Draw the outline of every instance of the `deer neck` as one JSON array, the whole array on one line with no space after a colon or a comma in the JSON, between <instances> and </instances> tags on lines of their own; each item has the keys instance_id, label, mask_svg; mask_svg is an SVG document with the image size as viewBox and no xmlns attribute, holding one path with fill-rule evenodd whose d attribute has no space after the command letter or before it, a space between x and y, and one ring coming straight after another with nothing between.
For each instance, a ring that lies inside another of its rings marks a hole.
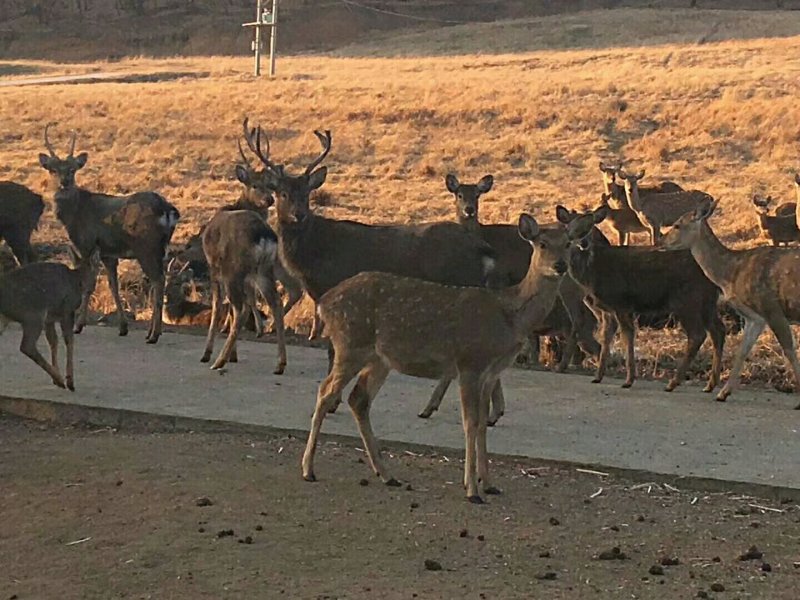
<instances>
[{"instance_id":1,"label":"deer neck","mask_svg":"<svg viewBox=\"0 0 800 600\"><path fill-rule=\"evenodd\" d=\"M535 324L541 323L551 310L557 295L561 279L562 278L541 273L532 261L526 276L520 283L497 292L516 332L522 336L527 335Z\"/></svg>"},{"instance_id":2,"label":"deer neck","mask_svg":"<svg viewBox=\"0 0 800 600\"><path fill-rule=\"evenodd\" d=\"M473 233L480 233L480 224L476 218L467 218L459 215L459 223L467 230Z\"/></svg>"},{"instance_id":3,"label":"deer neck","mask_svg":"<svg viewBox=\"0 0 800 600\"><path fill-rule=\"evenodd\" d=\"M634 185L635 186L625 187L625 195L628 205L630 209L636 212L641 212L641 205L639 193L638 186Z\"/></svg>"},{"instance_id":4,"label":"deer neck","mask_svg":"<svg viewBox=\"0 0 800 600\"><path fill-rule=\"evenodd\" d=\"M723 245L710 228L708 224L704 222L701 228L700 235L697 240L690 248L693 257L708 278L721 289L726 290L732 280L735 269L735 252Z\"/></svg>"}]
</instances>

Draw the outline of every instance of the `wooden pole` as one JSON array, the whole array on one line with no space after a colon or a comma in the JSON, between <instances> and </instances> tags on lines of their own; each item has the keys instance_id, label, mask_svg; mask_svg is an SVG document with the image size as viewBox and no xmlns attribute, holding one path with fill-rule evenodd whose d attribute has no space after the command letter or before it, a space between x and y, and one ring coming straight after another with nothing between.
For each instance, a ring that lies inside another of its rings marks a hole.
<instances>
[{"instance_id":1,"label":"wooden pole","mask_svg":"<svg viewBox=\"0 0 800 600\"><path fill-rule=\"evenodd\" d=\"M270 29L270 67L269 71L270 77L274 77L276 70L276 41L277 29L278 7L278 0L273 0L272 13L272 26Z\"/></svg>"},{"instance_id":2,"label":"wooden pole","mask_svg":"<svg viewBox=\"0 0 800 600\"><path fill-rule=\"evenodd\" d=\"M255 57L254 74L257 78L261 73L261 27L256 24L255 31L255 36L254 49ZM262 5L262 0L257 0L256 13L256 23L261 23Z\"/></svg>"}]
</instances>

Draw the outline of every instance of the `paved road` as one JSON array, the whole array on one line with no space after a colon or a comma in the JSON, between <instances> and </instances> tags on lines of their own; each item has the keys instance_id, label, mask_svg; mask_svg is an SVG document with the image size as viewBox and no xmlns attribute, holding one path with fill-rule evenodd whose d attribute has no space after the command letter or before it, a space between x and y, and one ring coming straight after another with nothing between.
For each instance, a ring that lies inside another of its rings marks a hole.
<instances>
[{"instance_id":1,"label":"paved road","mask_svg":"<svg viewBox=\"0 0 800 600\"><path fill-rule=\"evenodd\" d=\"M40 85L81 84L100 83L131 83L154 82L177 79L183 77L208 77L208 72L196 72L188 71L186 72L125 73L115 72L100 72L81 74L34 77L25 77L0 80L0 87L18 87Z\"/></svg>"},{"instance_id":2,"label":"paved road","mask_svg":"<svg viewBox=\"0 0 800 600\"><path fill-rule=\"evenodd\" d=\"M788 487L800 489L800 411L792 410L797 401L792 396L768 391L738 393L726 404L719 404L695 386L682 387L668 395L657 382L637 382L631 390L621 390L617 379L593 386L587 376L554 374L510 369L504 379L508 413L489 434L490 452L607 466ZM325 374L326 356L320 349L290 347L288 371L282 377L271 374L275 359L275 345L249 342L240 343L240 363L232 366L223 374L212 372L198 361L204 343L202 337L167 333L156 346L146 346L142 330L133 330L128 338L119 338L114 330L94 326L77 338L76 394L54 388L45 374L17 351L21 332L13 325L0 339L0 395L51 400L89 405L307 430L319 381ZM373 412L373 427L381 439L449 447L462 451L463 439L456 393L452 388L438 414L428 421L416 417L433 387L433 382L393 374L376 400ZM326 419L322 432L357 435L348 409Z\"/></svg>"}]
</instances>

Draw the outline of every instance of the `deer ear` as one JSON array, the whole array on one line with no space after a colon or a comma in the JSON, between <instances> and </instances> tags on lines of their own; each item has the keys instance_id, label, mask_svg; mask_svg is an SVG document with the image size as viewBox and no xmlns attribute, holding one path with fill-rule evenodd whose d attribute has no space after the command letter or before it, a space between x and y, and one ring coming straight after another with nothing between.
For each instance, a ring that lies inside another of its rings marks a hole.
<instances>
[{"instance_id":1,"label":"deer ear","mask_svg":"<svg viewBox=\"0 0 800 600\"><path fill-rule=\"evenodd\" d=\"M49 170L50 164L50 158L47 154L41 153L39 155L39 162L41 166L45 169Z\"/></svg>"},{"instance_id":2,"label":"deer ear","mask_svg":"<svg viewBox=\"0 0 800 600\"><path fill-rule=\"evenodd\" d=\"M693 220L698 221L707 220L713 213L716 208L718 201L713 200L710 196L698 205L695 211Z\"/></svg>"},{"instance_id":3,"label":"deer ear","mask_svg":"<svg viewBox=\"0 0 800 600\"><path fill-rule=\"evenodd\" d=\"M78 167L79 168L83 168L86 164L88 160L88 153L84 152L82 152L76 157L75 158L76 163Z\"/></svg>"},{"instance_id":4,"label":"deer ear","mask_svg":"<svg viewBox=\"0 0 800 600\"><path fill-rule=\"evenodd\" d=\"M492 188L493 184L493 175L486 175L478 182L477 187L478 191L482 194L489 192Z\"/></svg>"},{"instance_id":5,"label":"deer ear","mask_svg":"<svg viewBox=\"0 0 800 600\"><path fill-rule=\"evenodd\" d=\"M459 188L460 184L456 175L451 173L446 175L445 179L446 187L448 191L455 194Z\"/></svg>"},{"instance_id":6,"label":"deer ear","mask_svg":"<svg viewBox=\"0 0 800 600\"><path fill-rule=\"evenodd\" d=\"M315 190L322 186L326 179L327 175L327 167L323 166L312 172L308 179L309 192Z\"/></svg>"},{"instance_id":7,"label":"deer ear","mask_svg":"<svg viewBox=\"0 0 800 600\"><path fill-rule=\"evenodd\" d=\"M250 185L251 180L249 174L248 169L241 165L236 165L235 170L237 180L241 183L245 185Z\"/></svg>"},{"instance_id":8,"label":"deer ear","mask_svg":"<svg viewBox=\"0 0 800 600\"><path fill-rule=\"evenodd\" d=\"M645 175L645 171L643 168L635 177L635 178L637 181L642 179Z\"/></svg>"},{"instance_id":9,"label":"deer ear","mask_svg":"<svg viewBox=\"0 0 800 600\"><path fill-rule=\"evenodd\" d=\"M519 216L518 231L521 237L529 242L535 240L538 236L540 232L539 226L534 217L525 213L524 213Z\"/></svg>"},{"instance_id":10,"label":"deer ear","mask_svg":"<svg viewBox=\"0 0 800 600\"><path fill-rule=\"evenodd\" d=\"M795 174L794 179L796 184L800 185L800 174Z\"/></svg>"},{"instance_id":11,"label":"deer ear","mask_svg":"<svg viewBox=\"0 0 800 600\"><path fill-rule=\"evenodd\" d=\"M600 223L605 220L608 215L609 211L609 207L607 205L603 205L593 211L592 215L593 219L593 224L595 225Z\"/></svg>"},{"instance_id":12,"label":"deer ear","mask_svg":"<svg viewBox=\"0 0 800 600\"><path fill-rule=\"evenodd\" d=\"M612 197L612 194L602 193L601 196L601 204L606 205Z\"/></svg>"},{"instance_id":13,"label":"deer ear","mask_svg":"<svg viewBox=\"0 0 800 600\"><path fill-rule=\"evenodd\" d=\"M557 205L556 210L556 217L558 221L564 224L569 224L572 219L570 212L567 208L562 205Z\"/></svg>"}]
</instances>

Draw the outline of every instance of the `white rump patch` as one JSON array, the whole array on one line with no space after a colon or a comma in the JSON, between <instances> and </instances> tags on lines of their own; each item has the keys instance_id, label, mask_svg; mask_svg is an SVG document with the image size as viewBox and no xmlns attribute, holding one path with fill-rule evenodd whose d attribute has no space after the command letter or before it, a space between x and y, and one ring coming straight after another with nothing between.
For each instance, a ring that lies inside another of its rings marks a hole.
<instances>
[{"instance_id":1,"label":"white rump patch","mask_svg":"<svg viewBox=\"0 0 800 600\"><path fill-rule=\"evenodd\" d=\"M257 261L267 260L273 263L276 261L278 253L278 245L275 241L263 238L255 245L254 250L255 256Z\"/></svg>"},{"instance_id":2,"label":"white rump patch","mask_svg":"<svg viewBox=\"0 0 800 600\"><path fill-rule=\"evenodd\" d=\"M485 256L482 258L483 272L484 276L488 276L489 274L493 272L496 266L496 261L490 257Z\"/></svg>"}]
</instances>

